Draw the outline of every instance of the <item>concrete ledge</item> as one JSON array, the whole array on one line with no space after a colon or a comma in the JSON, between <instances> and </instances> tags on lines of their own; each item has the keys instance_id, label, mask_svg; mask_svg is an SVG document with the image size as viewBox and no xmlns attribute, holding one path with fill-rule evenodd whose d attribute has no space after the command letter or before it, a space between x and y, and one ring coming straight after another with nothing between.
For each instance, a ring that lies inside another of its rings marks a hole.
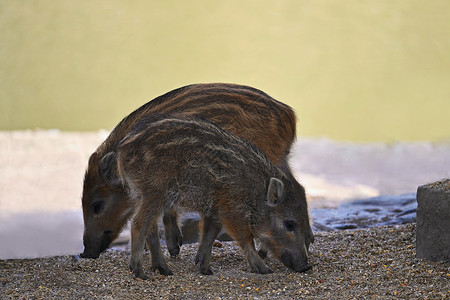
<instances>
[{"instance_id":1,"label":"concrete ledge","mask_svg":"<svg viewBox=\"0 0 450 300\"><path fill-rule=\"evenodd\" d=\"M417 212L416 255L417 258L425 258L431 261L446 261L450 262L450 179L445 179L440 181L418 187L417 196L418 205Z\"/></svg>"}]
</instances>

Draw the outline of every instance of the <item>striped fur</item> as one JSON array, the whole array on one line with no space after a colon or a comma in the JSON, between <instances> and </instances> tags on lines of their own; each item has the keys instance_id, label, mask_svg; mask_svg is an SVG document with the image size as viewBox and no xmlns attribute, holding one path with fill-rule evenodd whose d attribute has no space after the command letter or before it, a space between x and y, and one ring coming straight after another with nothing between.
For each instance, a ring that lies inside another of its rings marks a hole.
<instances>
[{"instance_id":1,"label":"striped fur","mask_svg":"<svg viewBox=\"0 0 450 300\"><path fill-rule=\"evenodd\" d=\"M296 119L294 111L288 106L272 98L264 92L251 87L232 84L196 84L177 89L158 97L139 108L121 121L114 129L104 143L95 151L101 156L115 149L117 145L143 117L153 114L170 114L180 117L200 117L210 121L233 134L250 141L259 147L269 158L275 164L279 164L282 158L287 156L296 135Z\"/></svg>"},{"instance_id":2,"label":"striped fur","mask_svg":"<svg viewBox=\"0 0 450 300\"><path fill-rule=\"evenodd\" d=\"M130 267L139 278L146 278L142 266L142 249L145 239L157 225L158 218L166 210L181 207L200 212L211 224L203 230L212 237L207 241L202 241L199 248L198 257L202 274L212 274L209 262L212 242L218 232L219 224L223 224L231 235L241 246L253 271L264 274L270 271L256 252L253 242L254 237L258 239L282 261L285 255L290 256L290 262L286 265L298 271L309 269L304 234L300 227L302 220L301 205L293 196L293 186L288 177L268 159L262 151L248 141L235 137L210 122L198 119L179 119L168 116L145 119L120 144L117 150L117 166L120 179L127 190L135 207L135 214L132 224L132 243ZM155 240L152 249L153 268L159 269L162 274L171 273ZM283 225L285 221L292 222L298 228L296 232L286 230ZM269 206L269 196L273 193L278 194ZM278 182L277 192L271 186L272 182Z\"/></svg>"}]
</instances>

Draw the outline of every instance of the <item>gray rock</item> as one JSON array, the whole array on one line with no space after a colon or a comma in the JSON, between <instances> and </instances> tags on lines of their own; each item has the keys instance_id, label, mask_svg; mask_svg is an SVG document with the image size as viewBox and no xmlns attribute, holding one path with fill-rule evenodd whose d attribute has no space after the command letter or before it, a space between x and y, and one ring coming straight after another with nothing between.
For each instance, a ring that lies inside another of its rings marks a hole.
<instances>
[{"instance_id":1,"label":"gray rock","mask_svg":"<svg viewBox=\"0 0 450 300\"><path fill-rule=\"evenodd\" d=\"M418 187L417 196L418 205L417 212L416 254L417 258L425 258L431 261L442 261L440 260L450 261L450 179L446 179L436 182Z\"/></svg>"}]
</instances>

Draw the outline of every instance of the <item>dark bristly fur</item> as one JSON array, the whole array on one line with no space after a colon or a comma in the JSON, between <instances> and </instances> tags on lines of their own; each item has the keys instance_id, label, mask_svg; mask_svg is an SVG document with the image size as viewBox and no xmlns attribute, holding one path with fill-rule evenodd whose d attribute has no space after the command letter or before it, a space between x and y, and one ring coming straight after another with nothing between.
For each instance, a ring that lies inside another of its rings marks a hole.
<instances>
[{"instance_id":1,"label":"dark bristly fur","mask_svg":"<svg viewBox=\"0 0 450 300\"><path fill-rule=\"evenodd\" d=\"M122 183L128 192L135 213L132 222L132 242L130 268L138 278L146 279L142 266L145 238L151 251L152 261L152 269L157 269L163 274L171 274L160 249L157 231L157 220L165 210L180 207L200 212L209 226L203 230L204 237L199 247L196 262L200 262L200 271L205 274L212 274L210 263L212 243L219 232L222 223L243 250L253 272L265 274L271 272L256 252L253 241L256 238L288 267L301 272L309 269L304 235L300 227L303 217L300 210L300 203L293 198L292 184L282 171L273 165L263 152L251 143L233 136L210 122L198 119L181 120L167 116L156 116L144 120L120 144L115 155L109 162L111 170L117 168L119 176L110 180Z\"/></svg>"},{"instance_id":2,"label":"dark bristly fur","mask_svg":"<svg viewBox=\"0 0 450 300\"><path fill-rule=\"evenodd\" d=\"M116 147L117 145L143 117L155 113L163 113L181 116L197 116L211 121L227 131L250 141L259 147L269 158L273 163L278 164L288 155L290 147L296 136L296 127L295 114L289 106L277 101L262 91L246 86L231 84L196 84L177 89L158 97L139 108L121 121L114 129L106 141L96 151L101 157Z\"/></svg>"},{"instance_id":3,"label":"dark bristly fur","mask_svg":"<svg viewBox=\"0 0 450 300\"><path fill-rule=\"evenodd\" d=\"M230 133L251 142L257 146L264 152L271 162L280 167L294 184L294 196L301 204L301 212L303 216L301 227L305 233L305 237L307 248L314 238L309 222L307 204L301 196L304 192L303 188L294 178L287 162L287 158L291 146L295 138L296 120L293 110L288 106L273 99L262 91L246 86L231 84L215 83L213 84L197 84L183 87L172 91L158 97L137 109L125 118L116 126L108 137L90 157L84 181L82 201L85 229L84 243L85 250L82 256L96 258L108 245L105 241L110 242L115 239L132 214L132 209L128 196L121 185L108 179L115 176L116 170L109 170L105 168L111 158L111 153L115 152L119 143L138 123L143 118L155 114L172 114L178 118L199 117L211 121ZM164 222L168 247L171 255L178 255L181 243L181 234L176 222L176 213L167 211L164 215Z\"/></svg>"}]
</instances>

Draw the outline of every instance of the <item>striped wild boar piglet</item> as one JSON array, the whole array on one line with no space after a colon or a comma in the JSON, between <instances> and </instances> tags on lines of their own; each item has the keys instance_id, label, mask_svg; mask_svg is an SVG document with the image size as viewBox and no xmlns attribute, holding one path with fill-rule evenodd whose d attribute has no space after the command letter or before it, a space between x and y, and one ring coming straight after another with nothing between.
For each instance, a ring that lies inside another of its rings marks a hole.
<instances>
[{"instance_id":1,"label":"striped wild boar piglet","mask_svg":"<svg viewBox=\"0 0 450 300\"><path fill-rule=\"evenodd\" d=\"M294 178L287 162L290 149L296 136L296 118L294 112L289 106L278 101L258 89L242 85L219 83L189 85L169 92L145 104L130 114L118 124L107 138L90 157L84 180L82 202L85 232L84 237L84 251L80 256L90 258L97 258L109 245L116 238L131 216L132 212L132 204L121 183L110 179L118 177L116 169L108 170L109 161L117 151L118 144L142 119L153 114L171 114L180 119L194 117L198 117L209 120L231 134L250 141L262 150L273 164L280 167L293 185L294 197L299 203L299 210L303 217L300 226L304 232L307 248L314 238L309 221L307 203L304 197L304 189ZM175 256L179 253L182 239L177 223L175 211L166 210L163 217L167 244L170 255Z\"/></svg>"},{"instance_id":2,"label":"striped wild boar piglet","mask_svg":"<svg viewBox=\"0 0 450 300\"><path fill-rule=\"evenodd\" d=\"M197 119L179 119L168 117L155 116L143 120L121 143L117 152L110 155L108 170L117 169L118 177L109 177L112 181L121 182L131 200L133 213L131 232L132 236L130 268L137 278L147 279L142 266L145 241L150 248L152 260L152 270L158 269L161 274L172 274L161 252L157 223L159 217L165 210L181 208L199 212L207 224L204 228L196 259L203 274L212 274L210 263L212 245L223 224L231 236L238 242L253 272L264 274L272 272L259 255L255 248L254 239L260 241L264 247L270 251L287 266L298 272L309 270L308 257L302 224L301 203L294 198L293 184L283 171L274 165L260 149L247 141L230 134L208 121Z\"/></svg>"}]
</instances>

